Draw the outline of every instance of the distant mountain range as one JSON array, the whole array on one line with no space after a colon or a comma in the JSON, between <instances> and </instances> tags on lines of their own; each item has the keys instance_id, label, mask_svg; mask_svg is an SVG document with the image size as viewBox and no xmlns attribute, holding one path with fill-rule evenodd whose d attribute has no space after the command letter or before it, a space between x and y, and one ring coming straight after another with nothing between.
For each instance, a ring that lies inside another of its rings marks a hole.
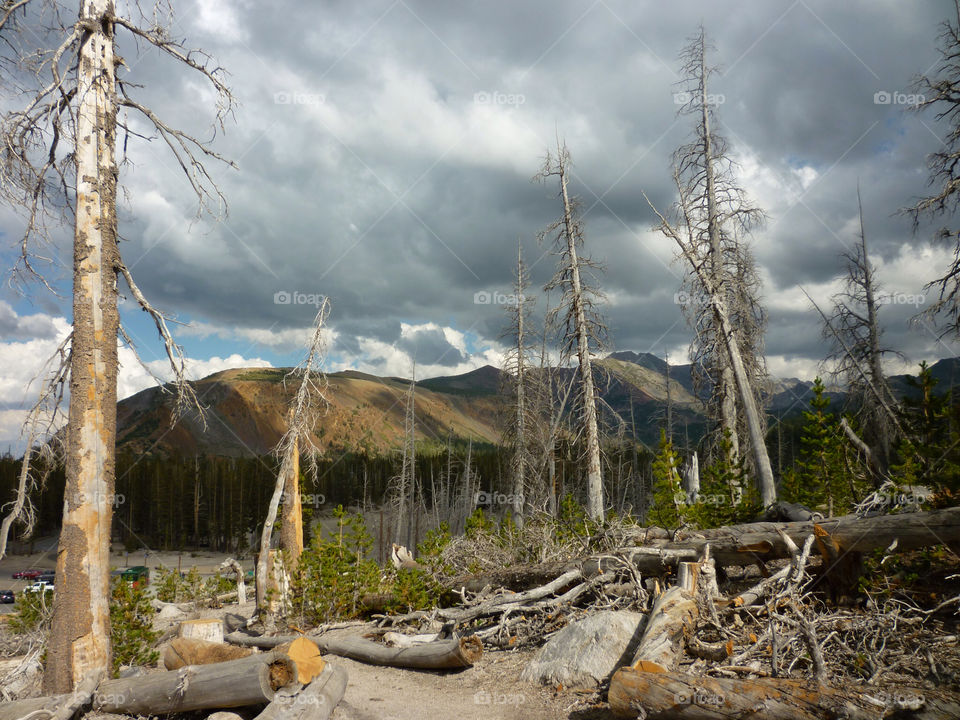
<instances>
[{"instance_id":1,"label":"distant mountain range","mask_svg":"<svg viewBox=\"0 0 960 720\"><path fill-rule=\"evenodd\" d=\"M289 368L251 368L222 371L192 383L206 410L205 426L199 417L190 415L171 426L171 395L156 387L142 391L118 403L118 448L122 451L192 456L200 454L245 457L270 453L284 432L287 405L296 387L283 381ZM670 365L652 354L620 351L598 361L604 377L598 384L608 425L623 423L626 432L649 444L655 443L666 412L668 381L675 428L695 439L704 431L705 419L702 401L695 396L688 365ZM409 380L347 371L327 375L329 409L319 422L315 439L320 446L384 453L400 447L404 428L404 399ZM445 443L449 436L494 444L500 439L497 419L502 403L500 395L504 375L497 368L486 366L468 373L419 381L416 390L417 440ZM774 381L768 411L784 418L801 412L808 404L812 382L787 379ZM960 358L939 361L931 368L943 392L960 382ZM892 389L900 395L908 393L907 376L891 376ZM569 379L574 371L566 368L560 372L561 380ZM830 392L837 402L842 400L842 391Z\"/></svg>"}]
</instances>

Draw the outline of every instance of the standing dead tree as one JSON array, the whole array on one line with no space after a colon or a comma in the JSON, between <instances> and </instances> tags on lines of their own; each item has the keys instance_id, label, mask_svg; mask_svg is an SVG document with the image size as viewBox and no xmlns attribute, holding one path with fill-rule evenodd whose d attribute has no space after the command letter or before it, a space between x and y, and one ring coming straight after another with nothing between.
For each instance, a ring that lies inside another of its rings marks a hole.
<instances>
[{"instance_id":1,"label":"standing dead tree","mask_svg":"<svg viewBox=\"0 0 960 720\"><path fill-rule=\"evenodd\" d=\"M942 23L939 38L940 59L934 74L916 77L913 86L922 99L916 107L917 111L933 109L936 120L948 124L948 132L940 147L927 158L929 173L928 183L934 193L899 211L912 219L914 232L918 230L922 220L951 219L960 205L960 111L960 0L954 0L954 18ZM938 290L938 299L923 312L923 316L935 319L939 316L945 316L944 334L960 335L960 231L944 225L935 232L935 241L953 248L953 260L944 274L929 283L925 288Z\"/></svg>"},{"instance_id":2,"label":"standing dead tree","mask_svg":"<svg viewBox=\"0 0 960 720\"><path fill-rule=\"evenodd\" d=\"M862 204L858 188L858 205L860 225L860 241L852 251L843 254L847 267L844 290L833 297L833 311L823 329L823 336L832 341L833 350L828 359L835 362L834 372L848 386L848 402L859 421L863 438L870 449L868 467L875 472L877 479L888 470L895 434L895 429L884 406L896 409L898 404L890 389L883 371L883 355L892 351L881 346L882 329L879 322L879 289L869 257L863 219Z\"/></svg>"},{"instance_id":3,"label":"standing dead tree","mask_svg":"<svg viewBox=\"0 0 960 720\"><path fill-rule=\"evenodd\" d=\"M415 394L416 384L416 363L412 369L412 375L405 399L404 437L401 455L401 469L399 474L392 479L388 495L388 503L392 508L394 517L393 542L397 544L405 542L411 546L414 524L413 514L416 495L416 398ZM402 535L406 521L406 538Z\"/></svg>"},{"instance_id":4,"label":"standing dead tree","mask_svg":"<svg viewBox=\"0 0 960 720\"><path fill-rule=\"evenodd\" d=\"M594 519L601 519L604 511L604 500L597 415L597 401L593 372L592 355L606 340L606 327L595 306L596 301L602 297L600 291L584 280L584 271L596 270L599 266L580 252L584 242L583 226L576 199L571 197L568 190L570 155L566 145L558 140L557 155L553 157L548 153L543 166L535 179L544 182L555 177L559 181L563 212L562 218L548 227L540 236L541 242L549 238L559 259L557 271L545 289L559 288L562 293L558 307L552 311L552 317L558 320L562 314L563 320L557 323L561 337L561 354L564 362L569 361L575 353L578 361L579 387L579 407L584 438L587 486L587 515Z\"/></svg>"},{"instance_id":5,"label":"standing dead tree","mask_svg":"<svg viewBox=\"0 0 960 720\"><path fill-rule=\"evenodd\" d=\"M12 277L23 280L38 279L50 288L35 264L37 245L49 240L53 225L74 224L73 325L69 351L70 399L65 453L66 483L56 580L57 586L44 681L46 692L70 692L82 681L104 676L110 667L109 558L115 466L118 335L128 340L118 321L118 275L122 275L141 308L151 316L163 340L179 388L178 407L199 406L184 376L183 356L169 334L165 316L148 303L124 264L117 245L117 128L139 139L147 135L117 118L122 107L165 141L183 170L203 209L224 199L204 165L206 159L224 160L207 143L165 123L160 116L131 93L139 86L116 75L125 62L115 51L118 34L124 33L194 71L211 84L217 96L216 127L232 111L233 99L219 68L202 52L188 49L167 31L168 5L160 1L149 15L135 5L123 7L137 18L119 15L114 0L81 0L75 22L66 19L76 11L56 1L18 0L0 5L0 71L6 76L4 85L24 99L0 118L0 196L23 213L26 224Z\"/></svg>"},{"instance_id":6,"label":"standing dead tree","mask_svg":"<svg viewBox=\"0 0 960 720\"><path fill-rule=\"evenodd\" d=\"M326 407L326 379L322 370L327 338L324 325L329 312L329 302L325 297L314 319L314 328L306 358L283 379L299 377L299 384L290 404L288 428L278 444L276 453L282 460L262 530L259 554L256 567L256 594L258 611L269 618L271 615L267 590L271 539L281 500L285 503L284 519L296 524L297 516L301 517L299 488L291 495L285 494L285 489L299 483L299 458L301 453L306 456L312 477L316 479L316 460L322 451L314 441L314 431L321 409ZM302 520L299 539L294 537L290 527L281 530L282 535L288 538L288 545L282 549L289 551L298 545L302 551ZM300 558L289 557L294 562ZM291 509L287 504L296 504Z\"/></svg>"},{"instance_id":7,"label":"standing dead tree","mask_svg":"<svg viewBox=\"0 0 960 720\"><path fill-rule=\"evenodd\" d=\"M659 229L678 243L681 257L686 261L688 299L683 308L696 335L691 346L696 382L710 390L709 411L718 424L719 438L728 437L735 460L744 454L757 475L761 498L765 506L775 501L775 484L765 444L765 422L760 395L767 375L762 347L766 317L759 301L759 281L746 235L765 218L762 211L750 204L736 181L735 168L725 140L712 130L718 100L708 92L708 81L714 70L706 64L707 42L703 27L682 53L685 92L679 96L687 101L679 111L696 117L694 140L676 150L674 162L674 179L680 195L671 221L654 209L661 221ZM749 439L749 455L740 445L741 435Z\"/></svg>"},{"instance_id":8,"label":"standing dead tree","mask_svg":"<svg viewBox=\"0 0 960 720\"><path fill-rule=\"evenodd\" d=\"M514 519L521 524L525 509L525 499L532 489L534 462L531 451L532 432L537 421L536 412L537 388L531 386L539 379L533 371L531 356L533 352L531 341L530 315L534 299L528 296L529 276L523 259L522 246L518 246L517 267L513 294L506 308L511 323L503 335L512 343L504 357L503 367L506 386L504 396L509 396L511 406L508 410L504 435L504 446L511 448L511 508Z\"/></svg>"}]
</instances>

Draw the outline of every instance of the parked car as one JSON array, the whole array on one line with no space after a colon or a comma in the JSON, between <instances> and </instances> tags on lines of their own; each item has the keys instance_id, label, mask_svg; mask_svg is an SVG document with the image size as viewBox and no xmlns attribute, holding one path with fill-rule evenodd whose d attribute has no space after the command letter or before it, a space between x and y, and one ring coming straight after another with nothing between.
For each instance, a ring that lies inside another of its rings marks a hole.
<instances>
[{"instance_id":1,"label":"parked car","mask_svg":"<svg viewBox=\"0 0 960 720\"><path fill-rule=\"evenodd\" d=\"M34 569L29 570L23 570L15 572L11 576L15 579L21 579L36 580L42 574L43 570Z\"/></svg>"},{"instance_id":2,"label":"parked car","mask_svg":"<svg viewBox=\"0 0 960 720\"><path fill-rule=\"evenodd\" d=\"M53 592L55 589L54 585L45 581L38 581L24 589L24 593L32 593L39 592L44 593L48 591Z\"/></svg>"},{"instance_id":3,"label":"parked car","mask_svg":"<svg viewBox=\"0 0 960 720\"><path fill-rule=\"evenodd\" d=\"M53 584L55 580L55 571L43 571L34 581L41 581Z\"/></svg>"},{"instance_id":4,"label":"parked car","mask_svg":"<svg viewBox=\"0 0 960 720\"><path fill-rule=\"evenodd\" d=\"M0 590L0 603L7 603L7 604L15 602L15 596L13 590Z\"/></svg>"}]
</instances>

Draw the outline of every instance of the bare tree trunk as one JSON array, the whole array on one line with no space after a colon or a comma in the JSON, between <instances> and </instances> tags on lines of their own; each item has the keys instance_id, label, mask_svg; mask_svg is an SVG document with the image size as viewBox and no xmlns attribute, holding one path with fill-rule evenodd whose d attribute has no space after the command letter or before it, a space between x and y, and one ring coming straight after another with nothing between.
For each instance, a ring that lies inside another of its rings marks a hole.
<instances>
[{"instance_id":1,"label":"bare tree trunk","mask_svg":"<svg viewBox=\"0 0 960 720\"><path fill-rule=\"evenodd\" d=\"M69 418L63 520L57 556L56 591L43 686L47 694L70 692L88 675L106 676L110 668L109 556L115 469L115 444L117 389L117 276L119 260L116 243L116 187L115 142L116 108L113 26L114 4L111 0L82 0L79 21L84 27L79 56L77 139L75 155L77 196L74 248L74 289Z\"/></svg>"},{"instance_id":2,"label":"bare tree trunk","mask_svg":"<svg viewBox=\"0 0 960 720\"><path fill-rule=\"evenodd\" d=\"M303 531L302 508L299 478L299 441L295 438L292 445L291 456L291 461L284 479L282 520L280 535L280 548L286 552L289 565L288 569L290 573L295 572L296 567L303 552Z\"/></svg>"},{"instance_id":3,"label":"bare tree trunk","mask_svg":"<svg viewBox=\"0 0 960 720\"><path fill-rule=\"evenodd\" d=\"M708 231L710 261L709 266L710 277L715 292L725 292L726 288L723 250L721 243L714 173L714 158L713 141L710 128L710 117L707 93L707 72L704 49L700 56L700 90L701 120L703 132ZM737 420L736 393L736 383L729 352L720 352L721 366L719 381L721 424L722 429L729 438L733 462L739 461L740 453Z\"/></svg>"},{"instance_id":4,"label":"bare tree trunk","mask_svg":"<svg viewBox=\"0 0 960 720\"><path fill-rule=\"evenodd\" d=\"M744 365L733 329L726 314L725 307L719 297L714 300L714 307L719 319L719 324L724 337L736 380L745 417L758 475L761 500L765 508L776 501L776 486L762 428L761 420L752 387Z\"/></svg>"},{"instance_id":5,"label":"bare tree trunk","mask_svg":"<svg viewBox=\"0 0 960 720\"><path fill-rule=\"evenodd\" d=\"M575 232L573 228L573 214L568 192L566 164L561 152L558 162L562 196L564 207L564 232L569 260L572 308L576 337L579 372L582 386L582 395L587 462L587 515L593 519L602 519L604 508L597 415L590 346L590 335L586 318Z\"/></svg>"}]
</instances>

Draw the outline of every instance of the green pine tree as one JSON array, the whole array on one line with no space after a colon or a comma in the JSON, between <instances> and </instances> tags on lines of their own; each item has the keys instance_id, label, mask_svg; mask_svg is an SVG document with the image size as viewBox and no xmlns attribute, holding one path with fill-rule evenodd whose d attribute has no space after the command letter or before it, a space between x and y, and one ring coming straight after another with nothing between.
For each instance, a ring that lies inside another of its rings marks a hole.
<instances>
[{"instance_id":1,"label":"green pine tree","mask_svg":"<svg viewBox=\"0 0 960 720\"><path fill-rule=\"evenodd\" d=\"M813 396L810 401L810 409L803 412L804 422L801 434L801 446L799 458L795 468L785 474L781 488L781 499L825 510L832 509L834 515L845 513L866 494L866 487L862 479L854 471L852 456L848 457L848 448L837 418L829 409L830 398L824 395L825 389L821 379L817 377L812 388Z\"/></svg>"},{"instance_id":2,"label":"green pine tree","mask_svg":"<svg viewBox=\"0 0 960 720\"><path fill-rule=\"evenodd\" d=\"M949 497L960 489L960 435L957 431L956 410L952 400L952 391L942 395L936 393L937 380L925 362L921 362L918 376L906 379L913 392L905 397L902 404L901 421L907 436L898 449L899 462L891 466L891 474L899 485L921 484L930 486L940 495Z\"/></svg>"},{"instance_id":3,"label":"green pine tree","mask_svg":"<svg viewBox=\"0 0 960 720\"><path fill-rule=\"evenodd\" d=\"M677 527L684 521L689 511L678 470L680 466L680 459L674 449L672 442L667 439L665 430L661 429L660 439L657 453L652 463L653 481L653 506L651 510L651 517L656 524L665 527Z\"/></svg>"}]
</instances>

